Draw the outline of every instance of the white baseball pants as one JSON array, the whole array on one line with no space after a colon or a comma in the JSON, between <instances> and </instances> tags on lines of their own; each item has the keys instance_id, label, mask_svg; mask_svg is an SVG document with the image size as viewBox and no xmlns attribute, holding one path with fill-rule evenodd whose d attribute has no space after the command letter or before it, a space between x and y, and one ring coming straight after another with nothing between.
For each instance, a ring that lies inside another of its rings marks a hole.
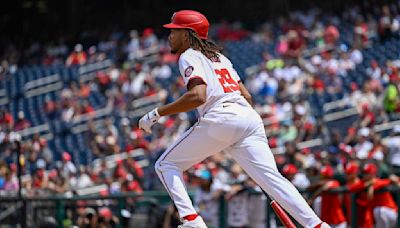
<instances>
[{"instance_id":1,"label":"white baseball pants","mask_svg":"<svg viewBox=\"0 0 400 228\"><path fill-rule=\"evenodd\" d=\"M346 228L347 227L347 223L345 222L342 223L334 225L336 224L329 224L331 228Z\"/></svg>"},{"instance_id":2,"label":"white baseball pants","mask_svg":"<svg viewBox=\"0 0 400 228\"><path fill-rule=\"evenodd\" d=\"M209 111L191 128L186 132L160 156L155 165L156 172L177 207L180 217L197 213L194 208L187 192L182 175L183 171L200 162L206 158L223 150L229 152L236 161L259 186L272 197L292 216L303 226L307 228L312 228L322 222L309 206L301 195L291 183L279 173L272 153L268 145L262 120L256 111L250 107L246 101L241 103L225 103L221 104Z\"/></svg>"},{"instance_id":3,"label":"white baseball pants","mask_svg":"<svg viewBox=\"0 0 400 228\"><path fill-rule=\"evenodd\" d=\"M376 227L383 228L393 228L397 226L397 211L394 210L388 207L375 207L373 211L375 222L376 220Z\"/></svg>"}]
</instances>

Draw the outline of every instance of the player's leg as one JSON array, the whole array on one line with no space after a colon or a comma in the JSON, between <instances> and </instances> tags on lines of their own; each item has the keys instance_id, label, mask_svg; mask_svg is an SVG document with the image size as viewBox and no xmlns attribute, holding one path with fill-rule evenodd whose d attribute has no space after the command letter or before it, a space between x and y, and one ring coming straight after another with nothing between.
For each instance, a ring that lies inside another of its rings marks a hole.
<instances>
[{"instance_id":1,"label":"player's leg","mask_svg":"<svg viewBox=\"0 0 400 228\"><path fill-rule=\"evenodd\" d=\"M346 228L347 227L347 223L345 222L335 225L331 225L330 224L331 228Z\"/></svg>"},{"instance_id":2,"label":"player's leg","mask_svg":"<svg viewBox=\"0 0 400 228\"><path fill-rule=\"evenodd\" d=\"M272 153L269 148L264 130L261 125L253 131L249 136L240 141L230 148L230 152L233 157L252 179L266 192L272 197L292 216L303 226L313 228L322 222L309 206L301 195L297 190L286 178L282 176L278 170Z\"/></svg>"},{"instance_id":3,"label":"player's leg","mask_svg":"<svg viewBox=\"0 0 400 228\"><path fill-rule=\"evenodd\" d=\"M387 210L387 215L389 222L389 227L393 227L391 228L397 227L398 212L390 208L386 207L385 209Z\"/></svg>"},{"instance_id":4,"label":"player's leg","mask_svg":"<svg viewBox=\"0 0 400 228\"><path fill-rule=\"evenodd\" d=\"M178 210L180 217L183 217L197 213L194 208L187 192L184 182L182 174L186 170L195 164L216 153L217 153L227 146L227 143L221 141L215 137L209 135L209 123L205 121L200 122L186 132L160 156L155 165L155 169L161 181L173 200Z\"/></svg>"},{"instance_id":5,"label":"player's leg","mask_svg":"<svg viewBox=\"0 0 400 228\"><path fill-rule=\"evenodd\" d=\"M384 228L388 227L386 225L386 220L385 222L386 218L385 220L384 215L382 212L382 208L384 207L375 207L373 210L374 218L376 225L376 227L380 227Z\"/></svg>"},{"instance_id":6,"label":"player's leg","mask_svg":"<svg viewBox=\"0 0 400 228\"><path fill-rule=\"evenodd\" d=\"M396 227L397 217L397 212L390 208L386 207L376 207L373 212L376 223L376 227L390 228L395 227Z\"/></svg>"}]
</instances>

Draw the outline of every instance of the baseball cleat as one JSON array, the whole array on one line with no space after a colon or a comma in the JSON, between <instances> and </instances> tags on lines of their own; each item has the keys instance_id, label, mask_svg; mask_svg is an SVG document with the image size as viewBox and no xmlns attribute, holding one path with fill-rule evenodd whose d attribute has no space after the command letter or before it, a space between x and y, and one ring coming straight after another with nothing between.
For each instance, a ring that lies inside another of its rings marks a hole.
<instances>
[{"instance_id":1,"label":"baseball cleat","mask_svg":"<svg viewBox=\"0 0 400 228\"><path fill-rule=\"evenodd\" d=\"M190 221L184 220L182 225L179 225L178 228L207 228L207 226L203 220L199 215L195 220Z\"/></svg>"}]
</instances>

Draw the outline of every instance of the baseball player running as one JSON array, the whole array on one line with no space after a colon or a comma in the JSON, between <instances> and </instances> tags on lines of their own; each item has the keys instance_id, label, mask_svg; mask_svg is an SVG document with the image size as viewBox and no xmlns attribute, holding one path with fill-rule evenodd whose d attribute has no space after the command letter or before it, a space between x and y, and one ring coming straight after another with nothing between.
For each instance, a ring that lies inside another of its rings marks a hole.
<instances>
[{"instance_id":1,"label":"baseball player running","mask_svg":"<svg viewBox=\"0 0 400 228\"><path fill-rule=\"evenodd\" d=\"M279 173L272 153L268 145L262 120L256 111L251 106L251 96L240 80L230 61L220 53L222 49L207 39L209 23L205 16L198 12L190 10L183 10L173 14L171 23L163 26L170 29L169 42L172 52L179 55L179 69L188 91L175 101L150 111L139 120L139 127L145 131L151 134L151 126L155 124L161 116L171 115L192 110L196 108L199 113L199 120L160 156L155 165L156 172L176 206L184 224L179 227L189 227L202 228L207 227L203 220L197 213L193 206L188 194L181 174L193 165L200 162L206 158L223 150L230 153L237 162L260 187L271 196L303 226L309 228L330 226L323 222L312 210L293 185Z\"/></svg>"}]
</instances>

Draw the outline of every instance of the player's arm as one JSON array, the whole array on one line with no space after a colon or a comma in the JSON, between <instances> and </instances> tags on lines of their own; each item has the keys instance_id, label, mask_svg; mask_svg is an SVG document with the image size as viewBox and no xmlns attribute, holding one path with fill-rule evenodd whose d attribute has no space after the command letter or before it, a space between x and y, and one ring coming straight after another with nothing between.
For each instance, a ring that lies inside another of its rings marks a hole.
<instances>
[{"instance_id":1,"label":"player's arm","mask_svg":"<svg viewBox=\"0 0 400 228\"><path fill-rule=\"evenodd\" d=\"M152 110L141 118L139 121L139 128L143 130L148 133L151 133L151 126L157 122L161 116L171 115L192 110L205 103L206 101L206 85L204 81L200 78L193 78L187 83L188 91L175 101L171 103Z\"/></svg>"},{"instance_id":2,"label":"player's arm","mask_svg":"<svg viewBox=\"0 0 400 228\"><path fill-rule=\"evenodd\" d=\"M380 179L378 180L372 185L374 190L376 191L388 186L392 184L393 183L391 179Z\"/></svg>"},{"instance_id":3,"label":"player's arm","mask_svg":"<svg viewBox=\"0 0 400 228\"><path fill-rule=\"evenodd\" d=\"M162 106L158 108L158 112L160 116L166 116L184 112L190 111L205 103L206 101L206 85L201 78L194 78L189 81L188 86L188 91L175 101L166 105Z\"/></svg>"},{"instance_id":4,"label":"player's arm","mask_svg":"<svg viewBox=\"0 0 400 228\"><path fill-rule=\"evenodd\" d=\"M250 105L253 105L252 98L251 94L249 92L242 82L237 83L239 84L239 88L242 96L247 100Z\"/></svg>"}]
</instances>

